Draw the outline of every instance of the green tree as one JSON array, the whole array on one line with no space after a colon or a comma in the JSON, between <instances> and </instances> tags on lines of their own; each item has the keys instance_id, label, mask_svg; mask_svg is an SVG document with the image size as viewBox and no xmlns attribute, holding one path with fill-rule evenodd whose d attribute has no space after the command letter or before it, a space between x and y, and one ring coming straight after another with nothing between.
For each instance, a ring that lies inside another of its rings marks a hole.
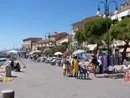
<instances>
[{"instance_id":1,"label":"green tree","mask_svg":"<svg viewBox=\"0 0 130 98\"><path fill-rule=\"evenodd\" d=\"M116 23L118 24L113 24L115 25L111 26L110 31L109 31L111 35L111 39L113 40L114 39L119 40L123 40L125 43L124 49L122 55L123 58L122 63L123 61L126 57L126 51L130 41L130 18L127 19L122 20L118 22Z\"/></svg>"},{"instance_id":2,"label":"green tree","mask_svg":"<svg viewBox=\"0 0 130 98\"><path fill-rule=\"evenodd\" d=\"M71 43L69 42L63 42L62 45L66 47L64 48L68 48L69 44Z\"/></svg>"},{"instance_id":3,"label":"green tree","mask_svg":"<svg viewBox=\"0 0 130 98\"><path fill-rule=\"evenodd\" d=\"M108 42L108 37L105 38L104 36L108 34L109 33L107 33L112 23L111 19L109 18L99 18L99 19L86 23L84 27L85 37L88 39L85 39L89 42L87 43L93 44L97 44L97 51L100 44L101 45L102 42L101 41L103 40Z\"/></svg>"},{"instance_id":4,"label":"green tree","mask_svg":"<svg viewBox=\"0 0 130 98\"><path fill-rule=\"evenodd\" d=\"M99 19L88 22L86 22L83 29L79 29L76 33L75 37L80 44L82 44L82 42L86 41L90 44L97 44L97 51L99 46L100 45L102 40L109 42L108 41L108 36L107 34L109 33L107 33L109 29L111 26L112 22L110 18L99 18Z\"/></svg>"},{"instance_id":5,"label":"green tree","mask_svg":"<svg viewBox=\"0 0 130 98\"><path fill-rule=\"evenodd\" d=\"M84 29L80 29L76 32L75 37L76 41L77 40L79 45L81 45L86 39L84 31Z\"/></svg>"}]
</instances>

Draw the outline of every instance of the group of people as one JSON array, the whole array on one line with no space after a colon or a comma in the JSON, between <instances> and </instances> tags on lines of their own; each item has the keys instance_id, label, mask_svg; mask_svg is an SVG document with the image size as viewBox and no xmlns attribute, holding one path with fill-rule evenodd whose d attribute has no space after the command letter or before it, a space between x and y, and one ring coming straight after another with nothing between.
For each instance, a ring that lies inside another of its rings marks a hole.
<instances>
[{"instance_id":1,"label":"group of people","mask_svg":"<svg viewBox=\"0 0 130 98\"><path fill-rule=\"evenodd\" d=\"M87 78L85 77L89 78L89 68L88 67L90 64L91 68L92 73L93 72L95 78L96 76L96 72L97 66L98 66L100 62L98 62L97 58L93 55L91 59L91 63L90 61L89 64L83 63L81 62L80 64L78 57L76 56L75 55L71 61L69 61L64 58L63 61L63 76L67 76L65 75L70 76L72 76L78 78Z\"/></svg>"},{"instance_id":2,"label":"group of people","mask_svg":"<svg viewBox=\"0 0 130 98\"><path fill-rule=\"evenodd\" d=\"M12 60L10 64L12 70L19 72L20 72L21 68L19 62L16 62L16 65L15 62Z\"/></svg>"}]
</instances>

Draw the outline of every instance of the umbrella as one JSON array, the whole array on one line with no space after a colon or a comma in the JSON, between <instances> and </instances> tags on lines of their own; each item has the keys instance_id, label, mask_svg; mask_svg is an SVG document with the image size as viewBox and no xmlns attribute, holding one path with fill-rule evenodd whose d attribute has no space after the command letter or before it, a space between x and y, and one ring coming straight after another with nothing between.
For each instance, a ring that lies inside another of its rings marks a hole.
<instances>
[{"instance_id":1,"label":"umbrella","mask_svg":"<svg viewBox=\"0 0 130 98\"><path fill-rule=\"evenodd\" d=\"M55 52L54 55L62 55L62 52Z\"/></svg>"},{"instance_id":2,"label":"umbrella","mask_svg":"<svg viewBox=\"0 0 130 98\"><path fill-rule=\"evenodd\" d=\"M39 50L33 50L35 51L31 51L29 54L41 53L41 51Z\"/></svg>"},{"instance_id":3,"label":"umbrella","mask_svg":"<svg viewBox=\"0 0 130 98\"><path fill-rule=\"evenodd\" d=\"M87 52L84 50L77 50L73 52L73 55L81 54Z\"/></svg>"},{"instance_id":4,"label":"umbrella","mask_svg":"<svg viewBox=\"0 0 130 98\"><path fill-rule=\"evenodd\" d=\"M17 54L19 52L15 50L11 50L7 52L10 53Z\"/></svg>"}]
</instances>

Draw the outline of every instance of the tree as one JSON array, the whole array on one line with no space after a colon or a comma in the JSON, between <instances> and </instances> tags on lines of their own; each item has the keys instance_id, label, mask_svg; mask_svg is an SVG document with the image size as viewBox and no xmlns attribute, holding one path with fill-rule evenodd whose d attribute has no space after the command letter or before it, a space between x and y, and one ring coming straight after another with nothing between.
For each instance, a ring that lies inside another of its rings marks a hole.
<instances>
[{"instance_id":1,"label":"tree","mask_svg":"<svg viewBox=\"0 0 130 98\"><path fill-rule=\"evenodd\" d=\"M84 31L84 29L80 29L76 32L75 37L76 41L77 40L79 45L83 43L86 39Z\"/></svg>"},{"instance_id":2,"label":"tree","mask_svg":"<svg viewBox=\"0 0 130 98\"><path fill-rule=\"evenodd\" d=\"M118 22L116 23L118 24L113 24L115 25L111 26L110 31L109 31L111 35L111 39L113 40L114 39L119 40L123 40L125 43L124 49L122 55L123 60L122 59L122 63L125 58L126 58L126 51L130 41L130 18L122 20Z\"/></svg>"},{"instance_id":3,"label":"tree","mask_svg":"<svg viewBox=\"0 0 130 98\"><path fill-rule=\"evenodd\" d=\"M99 46L102 42L100 41L104 40L107 41L108 39L108 38L107 36L105 40L104 37L107 33L112 23L111 19L107 18L99 18L99 19L89 22L87 22L84 26L85 37L88 39L86 39L88 43L95 44L97 44L97 51Z\"/></svg>"},{"instance_id":4,"label":"tree","mask_svg":"<svg viewBox=\"0 0 130 98\"><path fill-rule=\"evenodd\" d=\"M69 42L63 42L62 45L66 47L64 48L68 48L69 44L71 43Z\"/></svg>"},{"instance_id":5,"label":"tree","mask_svg":"<svg viewBox=\"0 0 130 98\"><path fill-rule=\"evenodd\" d=\"M82 44L82 42L86 41L90 44L97 44L97 51L99 46L102 42L101 41L103 40L108 42L108 38L107 34L109 33L107 33L112 23L111 19L109 18L99 18L99 19L88 22L86 22L83 29L79 29L76 33L75 37L80 44Z\"/></svg>"}]
</instances>

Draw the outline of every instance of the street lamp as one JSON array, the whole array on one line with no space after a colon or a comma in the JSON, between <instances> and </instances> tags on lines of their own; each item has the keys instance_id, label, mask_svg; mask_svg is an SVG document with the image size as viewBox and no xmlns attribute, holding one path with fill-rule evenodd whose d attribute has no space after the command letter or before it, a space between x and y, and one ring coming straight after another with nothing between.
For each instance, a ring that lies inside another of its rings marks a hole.
<instances>
[{"instance_id":1,"label":"street lamp","mask_svg":"<svg viewBox=\"0 0 130 98\"><path fill-rule=\"evenodd\" d=\"M97 14L98 16L102 16L100 9L100 5L99 7L100 4L104 4L104 13L105 17L109 17L109 10L110 4L114 3L116 6L114 13L114 14L117 13L118 8L117 3L116 1L112 1L104 0L106 1L101 1L98 3L98 7Z\"/></svg>"},{"instance_id":2,"label":"street lamp","mask_svg":"<svg viewBox=\"0 0 130 98\"><path fill-rule=\"evenodd\" d=\"M109 18L110 15L109 10L110 4L114 3L116 6L116 10L115 8L114 14L116 14L118 9L117 4L117 2L116 1L112 1L104 0L106 1L101 1L98 3L98 7L97 14L98 16L102 16L100 9L100 5L99 7L100 4L104 4L104 12L103 17L105 18ZM109 63L110 49L110 42L109 37L110 39L109 31L108 33L108 42L107 46L108 52L108 65L111 63ZM106 23L106 26L108 32L108 23Z\"/></svg>"},{"instance_id":3,"label":"street lamp","mask_svg":"<svg viewBox=\"0 0 130 98\"><path fill-rule=\"evenodd\" d=\"M50 46L51 46L50 42L50 38L51 36L49 32L48 36L49 42L48 44L49 48L49 54L51 54L50 51Z\"/></svg>"}]
</instances>

